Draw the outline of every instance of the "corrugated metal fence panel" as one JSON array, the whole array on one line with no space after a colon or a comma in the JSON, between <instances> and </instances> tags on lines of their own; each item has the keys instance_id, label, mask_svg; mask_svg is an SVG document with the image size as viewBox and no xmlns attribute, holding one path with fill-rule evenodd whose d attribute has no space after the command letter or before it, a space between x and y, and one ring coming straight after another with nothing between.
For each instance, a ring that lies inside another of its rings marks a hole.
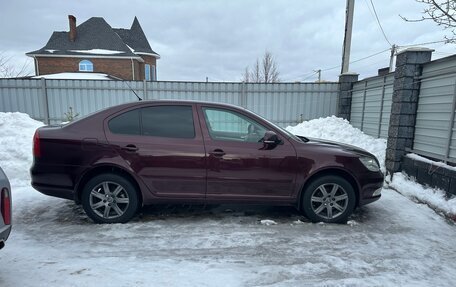
<instances>
[{"instance_id":1,"label":"corrugated metal fence panel","mask_svg":"<svg viewBox=\"0 0 456 287\"><path fill-rule=\"evenodd\" d=\"M73 111L81 116L86 115L107 107L123 103L137 100L136 96L124 82L120 81L112 81L94 80L90 81L84 80L47 80L46 83L49 106L49 116L52 123L58 123L66 119L65 115L69 110L70 106ZM130 87L140 94L142 89L142 82L129 82Z\"/></svg>"},{"instance_id":2,"label":"corrugated metal fence panel","mask_svg":"<svg viewBox=\"0 0 456 287\"><path fill-rule=\"evenodd\" d=\"M262 84L244 84L243 89L245 92L246 108L284 127L291 125L295 125L301 121L306 120L334 115L336 112L337 106L338 84L330 83L331 84L319 83L301 83L283 84L279 83L266 85Z\"/></svg>"},{"instance_id":3,"label":"corrugated metal fence panel","mask_svg":"<svg viewBox=\"0 0 456 287\"><path fill-rule=\"evenodd\" d=\"M453 121L452 135L451 142L450 146L449 157L453 159L456 159L456 116L455 119ZM456 113L456 109L454 112Z\"/></svg>"},{"instance_id":4,"label":"corrugated metal fence panel","mask_svg":"<svg viewBox=\"0 0 456 287\"><path fill-rule=\"evenodd\" d=\"M364 98L365 86L366 82L358 82L353 85L352 94L351 112L350 119L351 124L355 127L361 129L362 124L363 110Z\"/></svg>"},{"instance_id":5,"label":"corrugated metal fence panel","mask_svg":"<svg viewBox=\"0 0 456 287\"><path fill-rule=\"evenodd\" d=\"M443 77L438 76L430 78L425 78L426 70L423 68L423 77L421 84L416 121L414 144L413 149L418 152L428 153L437 157L446 157L446 147L449 135L449 128L454 129L454 123L450 121L452 111L455 90L456 88L456 74L447 74ZM453 153L452 158L456 159Z\"/></svg>"},{"instance_id":6,"label":"corrugated metal fence panel","mask_svg":"<svg viewBox=\"0 0 456 287\"><path fill-rule=\"evenodd\" d=\"M383 101L382 99L383 93L383 87L384 77L377 77L367 82L366 91L364 112L362 129L364 133L375 137L379 136L379 128L381 117L381 113Z\"/></svg>"},{"instance_id":7,"label":"corrugated metal fence panel","mask_svg":"<svg viewBox=\"0 0 456 287\"><path fill-rule=\"evenodd\" d=\"M385 84L383 102L383 107L381 115L380 133L379 137L382 138L387 138L388 136L389 125L391 112L392 102L393 93L394 79L394 74L389 74L385 79Z\"/></svg>"},{"instance_id":8,"label":"corrugated metal fence panel","mask_svg":"<svg viewBox=\"0 0 456 287\"><path fill-rule=\"evenodd\" d=\"M376 137L387 137L393 90L394 74L391 73L387 75L369 78L358 82L353 85L351 111L350 121L353 126L360 129L367 134Z\"/></svg>"},{"instance_id":9,"label":"corrugated metal fence panel","mask_svg":"<svg viewBox=\"0 0 456 287\"><path fill-rule=\"evenodd\" d=\"M338 83L293 83L259 84L205 82L162 82L114 81L78 80L23 80L13 79L9 80L0 80L0 111L20 111L30 114L34 119L45 120L45 99L47 95L50 123L57 123L65 120L70 106L80 117L106 107L137 100L131 88L143 99L169 99L196 100L227 103L245 107L273 121L282 126L293 125L301 121L321 117L334 115L337 109ZM44 84L47 89L42 89Z\"/></svg>"},{"instance_id":10,"label":"corrugated metal fence panel","mask_svg":"<svg viewBox=\"0 0 456 287\"><path fill-rule=\"evenodd\" d=\"M228 103L232 104L239 105L239 99L240 83L221 83L185 82L150 82L148 85L148 92L147 99L169 99L192 100L218 102Z\"/></svg>"},{"instance_id":11,"label":"corrugated metal fence panel","mask_svg":"<svg viewBox=\"0 0 456 287\"><path fill-rule=\"evenodd\" d=\"M456 56L452 56L430 62L424 65L422 75L419 80L421 81L416 120L415 133L413 151L419 154L450 162L456 163L456 120L455 116L456 110Z\"/></svg>"},{"instance_id":12,"label":"corrugated metal fence panel","mask_svg":"<svg viewBox=\"0 0 456 287\"><path fill-rule=\"evenodd\" d=\"M43 121L45 118L45 104L44 97L42 97L42 83L40 80L4 79L0 79L0 112L20 112L29 114L32 118Z\"/></svg>"}]
</instances>

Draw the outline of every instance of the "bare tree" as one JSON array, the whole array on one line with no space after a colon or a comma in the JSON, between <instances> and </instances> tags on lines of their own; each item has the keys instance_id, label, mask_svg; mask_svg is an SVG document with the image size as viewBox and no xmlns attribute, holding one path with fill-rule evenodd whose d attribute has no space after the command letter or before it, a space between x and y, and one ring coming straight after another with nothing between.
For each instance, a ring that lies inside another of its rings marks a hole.
<instances>
[{"instance_id":1,"label":"bare tree","mask_svg":"<svg viewBox=\"0 0 456 287\"><path fill-rule=\"evenodd\" d=\"M29 63L28 61L24 61L24 62L20 68L21 69L17 69L11 62L13 58L12 56L9 57L5 56L3 52L0 52L0 78L7 78L22 77L29 76L30 74L29 67Z\"/></svg>"},{"instance_id":2,"label":"bare tree","mask_svg":"<svg viewBox=\"0 0 456 287\"><path fill-rule=\"evenodd\" d=\"M278 65L276 63L274 58L270 52L266 51L261 62L257 59L254 65L252 70L247 66L242 76L242 82L263 83L273 83L280 82L278 69Z\"/></svg>"},{"instance_id":3,"label":"bare tree","mask_svg":"<svg viewBox=\"0 0 456 287\"><path fill-rule=\"evenodd\" d=\"M416 0L414 1L427 5L422 12L424 14L418 19L411 19L404 17L400 15L403 20L410 22L419 22L426 21L430 20L434 22L439 26L442 26L444 30L449 30L452 35L445 35L444 37L447 43L456 43L456 0Z\"/></svg>"},{"instance_id":4,"label":"bare tree","mask_svg":"<svg viewBox=\"0 0 456 287\"><path fill-rule=\"evenodd\" d=\"M263 58L262 63L262 77L265 83L272 83L279 82L279 73L277 69L277 65L275 62L274 58L271 53L266 51Z\"/></svg>"},{"instance_id":5,"label":"bare tree","mask_svg":"<svg viewBox=\"0 0 456 287\"><path fill-rule=\"evenodd\" d=\"M248 83L250 82L250 73L249 68L250 67L246 66L244 73L242 76L242 81Z\"/></svg>"}]
</instances>

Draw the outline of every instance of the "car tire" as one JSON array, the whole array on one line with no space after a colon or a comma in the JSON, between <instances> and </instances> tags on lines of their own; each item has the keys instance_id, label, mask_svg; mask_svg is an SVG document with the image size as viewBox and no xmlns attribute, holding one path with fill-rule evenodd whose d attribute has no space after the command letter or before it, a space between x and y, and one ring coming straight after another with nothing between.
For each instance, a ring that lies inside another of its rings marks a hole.
<instances>
[{"instance_id":1,"label":"car tire","mask_svg":"<svg viewBox=\"0 0 456 287\"><path fill-rule=\"evenodd\" d=\"M345 179L339 176L328 175L319 177L312 181L305 189L302 198L302 210L308 219L314 222L337 223L346 223L348 218L352 213L356 204L356 196L352 185Z\"/></svg>"},{"instance_id":2,"label":"car tire","mask_svg":"<svg viewBox=\"0 0 456 287\"><path fill-rule=\"evenodd\" d=\"M88 181L83 190L81 199L83 208L87 215L96 223L126 223L135 215L139 204L138 195L135 187L128 179L116 174L102 174L94 177Z\"/></svg>"}]
</instances>

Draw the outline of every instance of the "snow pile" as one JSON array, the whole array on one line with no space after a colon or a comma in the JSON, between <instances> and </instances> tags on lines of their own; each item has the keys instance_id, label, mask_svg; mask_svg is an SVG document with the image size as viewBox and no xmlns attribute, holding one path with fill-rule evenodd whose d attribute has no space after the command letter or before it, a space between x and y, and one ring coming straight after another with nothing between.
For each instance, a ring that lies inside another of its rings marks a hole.
<instances>
[{"instance_id":1,"label":"snow pile","mask_svg":"<svg viewBox=\"0 0 456 287\"><path fill-rule=\"evenodd\" d=\"M389 186L395 189L402 194L410 198L415 199L421 202L428 204L432 208L438 211L445 213L445 215L450 217L456 220L456 197L451 199L447 200L445 196L445 192L439 189L431 188L422 186L422 185L411 180L405 175L399 172L394 174L392 182L389 183Z\"/></svg>"},{"instance_id":2,"label":"snow pile","mask_svg":"<svg viewBox=\"0 0 456 287\"><path fill-rule=\"evenodd\" d=\"M307 137L316 138L334 141L359 147L368 151L376 156L380 163L382 171L385 171L384 161L385 163L386 139L377 139L371 136L365 134L360 130L351 126L347 120L333 116L330 117L320 118L301 123L295 126L290 126L286 128L291 133Z\"/></svg>"},{"instance_id":3,"label":"snow pile","mask_svg":"<svg viewBox=\"0 0 456 287\"><path fill-rule=\"evenodd\" d=\"M32 147L33 136L36 129L44 124L38 121L32 119L26 114L17 112L13 113L5 113L1 112L0 115L0 165L8 177L12 184L28 185L30 181L29 171L33 158L31 147Z\"/></svg>"}]
</instances>

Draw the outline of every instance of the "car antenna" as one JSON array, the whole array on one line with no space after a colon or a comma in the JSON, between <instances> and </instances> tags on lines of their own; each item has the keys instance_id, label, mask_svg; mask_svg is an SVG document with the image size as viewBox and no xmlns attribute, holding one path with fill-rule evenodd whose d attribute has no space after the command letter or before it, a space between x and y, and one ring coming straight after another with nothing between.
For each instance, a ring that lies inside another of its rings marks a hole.
<instances>
[{"instance_id":1,"label":"car antenna","mask_svg":"<svg viewBox=\"0 0 456 287\"><path fill-rule=\"evenodd\" d=\"M142 101L142 98L138 96L138 95L127 82L128 81L122 80L122 83L123 81L134 94L138 99L140 101Z\"/></svg>"}]
</instances>

